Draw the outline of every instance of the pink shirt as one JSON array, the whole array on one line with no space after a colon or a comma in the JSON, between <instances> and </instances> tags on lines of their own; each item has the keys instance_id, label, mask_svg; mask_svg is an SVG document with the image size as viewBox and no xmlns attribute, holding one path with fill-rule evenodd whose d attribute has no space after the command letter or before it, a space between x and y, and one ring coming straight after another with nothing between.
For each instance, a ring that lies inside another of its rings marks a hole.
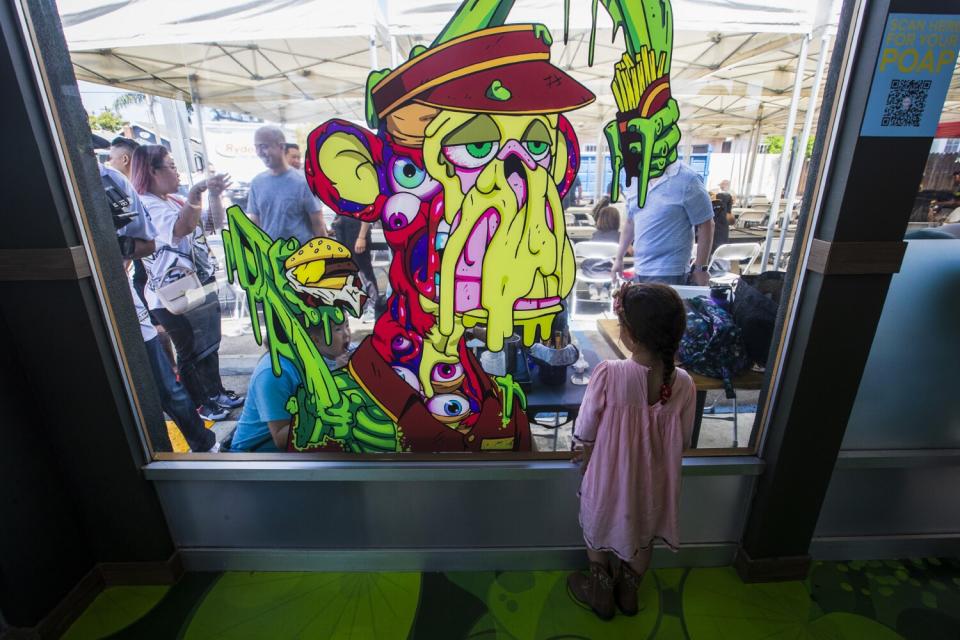
<instances>
[{"instance_id":1,"label":"pink shirt","mask_svg":"<svg viewBox=\"0 0 960 640\"><path fill-rule=\"evenodd\" d=\"M670 401L649 406L647 395L648 368L628 359L601 362L593 372L576 424L575 436L585 442L594 441L594 449L580 487L580 521L586 543L592 549L613 551L620 559L633 560L642 548L649 547L654 538L660 538L675 551L679 547L678 520L683 450L691 441L696 403L694 382L684 370L678 368Z\"/></svg>"}]
</instances>

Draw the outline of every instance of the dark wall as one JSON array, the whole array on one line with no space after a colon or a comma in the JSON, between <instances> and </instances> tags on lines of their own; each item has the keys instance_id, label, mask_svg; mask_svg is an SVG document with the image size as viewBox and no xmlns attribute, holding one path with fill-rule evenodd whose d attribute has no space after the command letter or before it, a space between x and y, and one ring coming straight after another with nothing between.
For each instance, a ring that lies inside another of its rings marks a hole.
<instances>
[{"instance_id":1,"label":"dark wall","mask_svg":"<svg viewBox=\"0 0 960 640\"><path fill-rule=\"evenodd\" d=\"M174 550L153 485L144 480L140 468L145 459L92 277L27 280L8 271L0 280L0 530L0 609L8 625L33 626L54 607L97 562L165 561ZM83 243L66 185L76 180L96 259L104 265L103 289L113 309L125 357L134 371L147 371L145 354L133 311L89 141L89 132L53 1L27 2L62 135L50 130L19 17L10 2L0 4L0 92L0 119L4 124L5 153L0 154L0 170L5 188L1 211L0 255L14 249L63 249ZM141 410L148 420L162 420L155 394L143 393ZM65 175L54 141L61 138L72 177ZM137 374L135 386L146 390L154 383L147 375Z\"/></svg>"}]
</instances>

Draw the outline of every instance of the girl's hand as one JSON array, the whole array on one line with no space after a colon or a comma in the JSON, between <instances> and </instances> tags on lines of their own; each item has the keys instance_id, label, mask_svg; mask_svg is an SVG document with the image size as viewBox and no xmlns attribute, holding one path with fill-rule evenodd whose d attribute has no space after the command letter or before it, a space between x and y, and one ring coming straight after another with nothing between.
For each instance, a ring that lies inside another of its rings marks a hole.
<instances>
[{"instance_id":1,"label":"girl's hand","mask_svg":"<svg viewBox=\"0 0 960 640\"><path fill-rule=\"evenodd\" d=\"M581 474L584 474L589 463L592 450L592 446L581 444L575 444L573 450L573 455L571 458L571 463L580 464L580 468Z\"/></svg>"},{"instance_id":2,"label":"girl's hand","mask_svg":"<svg viewBox=\"0 0 960 640\"><path fill-rule=\"evenodd\" d=\"M355 243L354 249L355 253L360 254L365 253L367 246L367 242L365 237L361 235L357 239Z\"/></svg>"}]
</instances>

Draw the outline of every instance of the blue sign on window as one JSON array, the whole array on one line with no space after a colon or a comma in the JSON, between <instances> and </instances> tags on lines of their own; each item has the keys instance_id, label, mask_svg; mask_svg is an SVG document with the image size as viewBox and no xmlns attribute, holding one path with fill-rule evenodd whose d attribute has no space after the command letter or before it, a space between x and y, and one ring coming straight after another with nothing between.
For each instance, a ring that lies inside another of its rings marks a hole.
<instances>
[{"instance_id":1,"label":"blue sign on window","mask_svg":"<svg viewBox=\"0 0 960 640\"><path fill-rule=\"evenodd\" d=\"M892 13L888 17L861 132L861 136L902 137L931 137L935 134L960 48L960 14L914 14Z\"/></svg>"}]
</instances>

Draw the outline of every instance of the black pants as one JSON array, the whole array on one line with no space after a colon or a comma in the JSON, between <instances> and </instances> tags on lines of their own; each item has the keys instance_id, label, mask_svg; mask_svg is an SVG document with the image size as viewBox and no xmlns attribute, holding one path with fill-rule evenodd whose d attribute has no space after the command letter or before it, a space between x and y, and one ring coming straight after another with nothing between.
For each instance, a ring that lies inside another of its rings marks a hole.
<instances>
[{"instance_id":1,"label":"black pants","mask_svg":"<svg viewBox=\"0 0 960 640\"><path fill-rule=\"evenodd\" d=\"M163 411L170 416L184 436L192 451L208 451L214 444L216 437L212 431L205 428L203 422L197 412L195 404L184 387L178 382L173 374L170 361L156 337L145 343L151 366L157 384ZM172 448L165 429L161 434L150 433L155 451L171 451Z\"/></svg>"},{"instance_id":2,"label":"black pants","mask_svg":"<svg viewBox=\"0 0 960 640\"><path fill-rule=\"evenodd\" d=\"M372 235L369 229L366 236L367 250L359 254L354 250L354 246L359 236L361 224L359 220L344 216L340 216L332 226L334 230L337 241L344 245L351 251L353 260L366 282L365 289L368 296L371 300L376 301L380 295L374 271L372 265Z\"/></svg>"},{"instance_id":3,"label":"black pants","mask_svg":"<svg viewBox=\"0 0 960 640\"><path fill-rule=\"evenodd\" d=\"M219 368L219 358L218 353L221 339L220 306L216 292L211 292L200 306L182 315L175 315L163 308L154 310L155 315L171 338L177 354L178 368L182 382L196 407L223 391Z\"/></svg>"}]
</instances>

